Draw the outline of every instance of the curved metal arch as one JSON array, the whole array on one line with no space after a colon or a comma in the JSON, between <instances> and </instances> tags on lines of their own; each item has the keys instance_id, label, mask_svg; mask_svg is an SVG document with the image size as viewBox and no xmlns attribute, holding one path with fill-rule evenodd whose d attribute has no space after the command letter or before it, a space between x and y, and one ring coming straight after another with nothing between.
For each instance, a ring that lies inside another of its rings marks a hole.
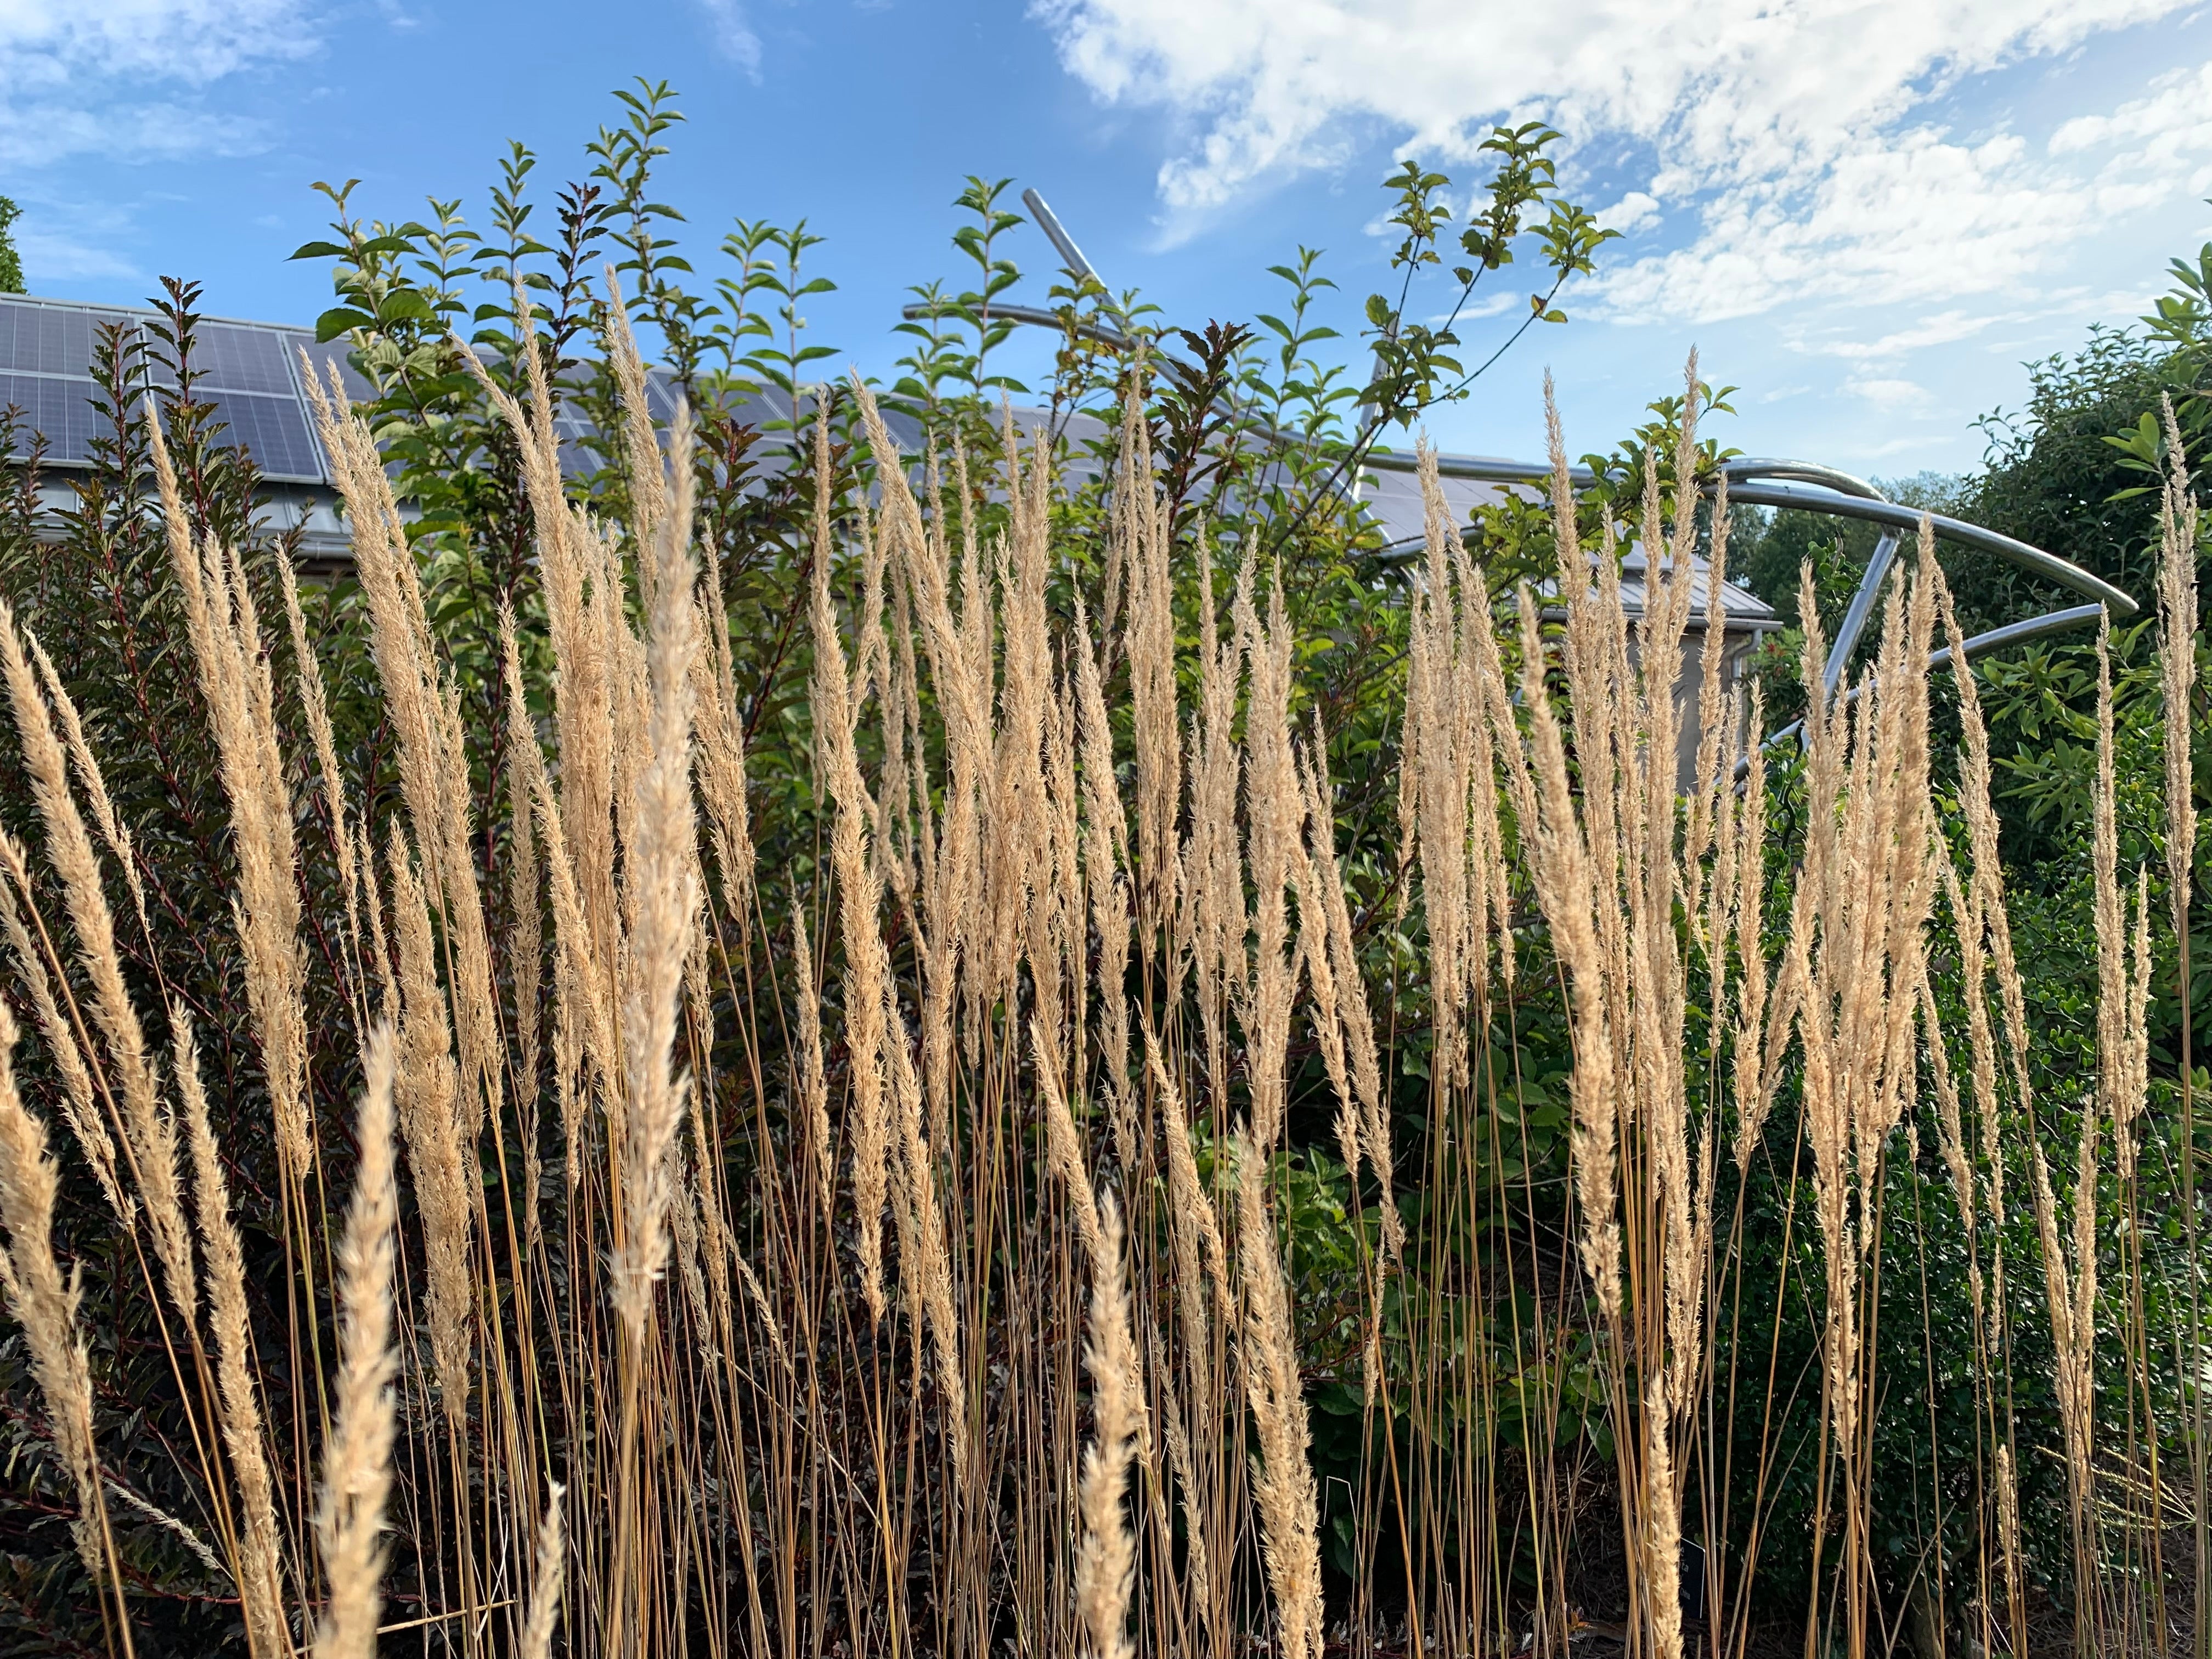
<instances>
[{"instance_id":1,"label":"curved metal arch","mask_svg":"<svg viewBox=\"0 0 2212 1659\"><path fill-rule=\"evenodd\" d=\"M1722 463L1720 471L1734 481L1765 478L1815 484L1844 495L1876 501L1886 500L1874 485L1852 475L1820 465L1795 459L1741 457Z\"/></svg>"},{"instance_id":2,"label":"curved metal arch","mask_svg":"<svg viewBox=\"0 0 2212 1659\"><path fill-rule=\"evenodd\" d=\"M1990 554L2108 607L2118 617L2132 617L2141 609L2137 602L2123 590L2063 559L2002 533L1944 515L1929 514L1886 501L1867 500L1826 490L1814 491L1787 485L1730 484L1730 500L1746 504L1810 510L1830 515L1861 519L1897 529L1916 531L1924 516L1930 520L1936 537Z\"/></svg>"},{"instance_id":3,"label":"curved metal arch","mask_svg":"<svg viewBox=\"0 0 2212 1659\"><path fill-rule=\"evenodd\" d=\"M2106 613L2104 605L2089 604L2047 613L2002 626L1964 640L1959 648L1968 663L1990 651L2069 631L2090 623ZM1801 738L1804 725L1802 719L1771 734L1759 746L1769 750ZM1930 674L1951 663L1954 648L1948 645L1930 651L1927 666ZM1748 772L1748 757L1737 762L1735 774L1740 780ZM1864 686L1854 685L1845 695L1846 702L1856 700Z\"/></svg>"},{"instance_id":4,"label":"curved metal arch","mask_svg":"<svg viewBox=\"0 0 2212 1659\"><path fill-rule=\"evenodd\" d=\"M1773 460L1729 463L1727 468L1729 499L1735 503L1790 508L1870 521L1896 530L1916 530L1925 516L1938 538L1988 553L2108 607L2118 617L2134 616L2141 607L2122 590L2064 559L2003 534L1947 515L1929 514L1885 501L1867 484L1844 473L1811 463ZM1539 485L1549 483L1553 470L1540 464L1487 458L1438 457L1438 476L1486 482ZM1418 471L1419 457L1401 451L1376 451L1365 464L1381 471ZM1589 468L1571 467L1570 481L1581 485L1595 481ZM1752 482L1759 477L1774 478L1776 483Z\"/></svg>"},{"instance_id":5,"label":"curved metal arch","mask_svg":"<svg viewBox=\"0 0 2212 1659\"><path fill-rule=\"evenodd\" d=\"M2101 611L2128 618L2142 609L2130 594L2070 562L2007 535L1948 515L1926 514L1886 501L1872 484L1850 473L1817 463L1782 458L1736 457L1721 465L1731 501L1808 512L1875 522L1883 529L1834 641L1826 678L1832 694L1871 615L1873 605L1906 530L1917 532L1924 518L1937 538L1985 553L2093 601L1996 629L1964 642L1969 658L2000 646L2080 626ZM1549 465L1504 459L1437 455L1434 460L1440 477L1546 488L1554 476ZM1095 272L1036 191L1023 198L1072 269L1097 280ZM1067 325L1061 313L1008 304L989 307L992 314L1012 322L1060 329ZM1376 448L1361 463L1376 471L1410 473L1420 470L1418 453ZM1077 331L1112 348L1127 349L1129 337L1114 329L1078 322ZM1569 467L1570 483L1584 488L1596 481L1595 472L1585 466ZM927 316L927 307L909 305L902 313L909 320ZM1283 435L1261 430L1253 435L1264 439ZM1708 495L1717 493L1718 482L1704 487ZM1948 659L1948 647L1930 659Z\"/></svg>"}]
</instances>

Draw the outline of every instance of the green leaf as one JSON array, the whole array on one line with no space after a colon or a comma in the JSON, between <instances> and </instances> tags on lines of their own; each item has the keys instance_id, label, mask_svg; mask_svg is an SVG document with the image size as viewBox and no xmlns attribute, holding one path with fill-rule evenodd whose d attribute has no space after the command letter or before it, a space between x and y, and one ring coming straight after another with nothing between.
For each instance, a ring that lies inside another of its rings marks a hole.
<instances>
[{"instance_id":1,"label":"green leaf","mask_svg":"<svg viewBox=\"0 0 2212 1659\"><path fill-rule=\"evenodd\" d=\"M435 320L435 313L428 299L417 289L398 288L386 296L377 307L377 320L386 325L408 321L430 322Z\"/></svg>"},{"instance_id":2,"label":"green leaf","mask_svg":"<svg viewBox=\"0 0 2212 1659\"><path fill-rule=\"evenodd\" d=\"M292 260L311 258L345 257L350 250L340 245L325 240L315 240L306 243L287 258Z\"/></svg>"},{"instance_id":3,"label":"green leaf","mask_svg":"<svg viewBox=\"0 0 2212 1659\"><path fill-rule=\"evenodd\" d=\"M355 329L373 326L376 319L366 313L349 307L340 307L325 312L317 319L316 333L318 343L326 343Z\"/></svg>"}]
</instances>

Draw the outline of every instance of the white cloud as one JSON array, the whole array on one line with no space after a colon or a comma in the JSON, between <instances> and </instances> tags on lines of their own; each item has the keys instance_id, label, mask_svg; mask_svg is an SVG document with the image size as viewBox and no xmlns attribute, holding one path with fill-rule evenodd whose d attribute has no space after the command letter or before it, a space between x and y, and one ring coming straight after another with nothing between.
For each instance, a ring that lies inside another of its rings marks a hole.
<instances>
[{"instance_id":1,"label":"white cloud","mask_svg":"<svg viewBox=\"0 0 2212 1659\"><path fill-rule=\"evenodd\" d=\"M2212 64L2172 71L2154 81L2151 95L2126 103L2108 115L2082 115L2066 121L2051 137L2049 147L2054 156L2087 151L2117 143L2132 143L2137 147L2125 153L2127 162L2136 164L2203 151L2212 140L2212 112L2205 101L2212 94Z\"/></svg>"},{"instance_id":2,"label":"white cloud","mask_svg":"<svg viewBox=\"0 0 2212 1659\"><path fill-rule=\"evenodd\" d=\"M1848 382L1845 389L1864 398L1884 412L1896 413L1927 409L1935 402L1927 389L1910 380L1893 377L1880 377L1855 380Z\"/></svg>"},{"instance_id":3,"label":"white cloud","mask_svg":"<svg viewBox=\"0 0 2212 1659\"><path fill-rule=\"evenodd\" d=\"M240 151L261 142L258 125L210 110L190 94L244 69L297 58L314 51L318 40L301 0L0 0L0 159L33 167L88 152L131 159Z\"/></svg>"},{"instance_id":4,"label":"white cloud","mask_svg":"<svg viewBox=\"0 0 2212 1659\"><path fill-rule=\"evenodd\" d=\"M1891 362L1931 348L1965 340L2000 324L2014 324L2027 319L2028 313L1974 313L1955 308L1923 318L1917 322L1870 340L1798 338L1789 343L1794 349L1811 355L1830 356L1857 362Z\"/></svg>"},{"instance_id":5,"label":"white cloud","mask_svg":"<svg viewBox=\"0 0 2212 1659\"><path fill-rule=\"evenodd\" d=\"M1493 121L1541 117L1581 142L1648 158L1613 212L1619 228L1651 223L1662 200L1686 235L1670 247L1612 265L1600 288L1603 311L1618 320L1719 321L1803 302L1918 305L2024 289L2054 254L2111 217L2212 189L2212 66L2178 72L2109 114L2082 113L2040 145L2005 127L1954 131L1977 77L2066 53L2102 34L2179 13L2191 0L1559 0L1547 5L1472 8L1454 0L1032 0L1069 70L1108 102L1166 107L1182 123L1183 143L1159 171L1158 189L1171 223L1341 154L1352 134L1380 125L1410 150L1467 160ZM2040 120L2068 83L2054 73L2033 100Z\"/></svg>"},{"instance_id":6,"label":"white cloud","mask_svg":"<svg viewBox=\"0 0 2212 1659\"><path fill-rule=\"evenodd\" d=\"M1661 205L1647 191L1632 191L1612 206L1601 211L1598 216L1601 224L1626 234L1661 218Z\"/></svg>"},{"instance_id":7,"label":"white cloud","mask_svg":"<svg viewBox=\"0 0 2212 1659\"><path fill-rule=\"evenodd\" d=\"M252 153L266 144L266 127L258 120L218 113L204 106L165 100L113 103L89 108L57 99L18 103L0 99L0 161L35 168L80 155L97 155L133 161Z\"/></svg>"},{"instance_id":8,"label":"white cloud","mask_svg":"<svg viewBox=\"0 0 2212 1659\"><path fill-rule=\"evenodd\" d=\"M745 8L740 0L698 0L713 31L717 50L757 83L759 80L763 44L749 21Z\"/></svg>"},{"instance_id":9,"label":"white cloud","mask_svg":"<svg viewBox=\"0 0 2212 1659\"><path fill-rule=\"evenodd\" d=\"M14 86L47 84L82 76L130 76L204 84L256 61L298 56L313 46L313 39L297 0L0 0L0 61Z\"/></svg>"},{"instance_id":10,"label":"white cloud","mask_svg":"<svg viewBox=\"0 0 2212 1659\"><path fill-rule=\"evenodd\" d=\"M118 279L143 281L139 268L111 249L65 234L26 230L19 237L22 258L27 270L42 282Z\"/></svg>"}]
</instances>

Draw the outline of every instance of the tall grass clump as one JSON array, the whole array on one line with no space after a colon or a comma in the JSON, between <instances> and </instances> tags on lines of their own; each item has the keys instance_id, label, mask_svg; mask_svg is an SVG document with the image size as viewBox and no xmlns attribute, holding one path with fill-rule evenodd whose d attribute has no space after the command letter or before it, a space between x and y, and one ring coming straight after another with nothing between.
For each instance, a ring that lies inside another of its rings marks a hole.
<instances>
[{"instance_id":1,"label":"tall grass clump","mask_svg":"<svg viewBox=\"0 0 2212 1659\"><path fill-rule=\"evenodd\" d=\"M515 286L512 351L466 363L526 535L488 592L421 546L378 432L333 382L314 393L357 573L322 588L234 515L191 403L120 421L112 472L142 493L81 544L153 596L100 634L143 690L137 735L40 630L70 614L34 581L0 620L15 771L0 862L9 951L0 1024L0 1281L29 1379L8 1393L40 1509L70 1543L44 1585L0 1588L13 1620L127 1653L875 1654L1626 1653L2193 1651L2204 1625L2187 1583L2204 1525L2192 1061L2171 1068L2153 1011L2186 956L2195 830L2190 720L2166 724L2150 782L2132 779L2108 642L2088 734L2084 1066L2055 1073L2014 893L1989 724L1929 529L1885 589L1878 643L1832 693L1809 567L1795 740L1767 744L1765 690L1724 654L1730 508L1713 475L1697 368L1595 511L1552 416L1544 557L1515 562L1456 519L1425 457L1426 535L1409 572L1358 565L1395 637L1329 636L1263 517L1230 537L1185 504L1153 362L1132 349L1094 476L1072 478L1051 432L970 406L909 453L869 385L795 386L785 412L786 608L738 600L713 387L661 420L620 292L599 305L614 475L583 482L562 438L556 326ZM2156 696L2179 712L2197 698L2194 501L2176 436L2165 488Z\"/></svg>"}]
</instances>

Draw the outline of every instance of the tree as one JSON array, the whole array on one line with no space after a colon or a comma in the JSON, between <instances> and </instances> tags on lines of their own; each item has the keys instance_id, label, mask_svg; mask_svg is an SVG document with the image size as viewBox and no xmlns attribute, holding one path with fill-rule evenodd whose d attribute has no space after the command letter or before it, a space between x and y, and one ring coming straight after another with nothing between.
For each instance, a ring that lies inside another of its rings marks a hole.
<instances>
[{"instance_id":1,"label":"tree","mask_svg":"<svg viewBox=\"0 0 2212 1659\"><path fill-rule=\"evenodd\" d=\"M21 216L21 209L12 198L0 195L0 293L22 293L26 289L22 264L12 234L12 226Z\"/></svg>"}]
</instances>

